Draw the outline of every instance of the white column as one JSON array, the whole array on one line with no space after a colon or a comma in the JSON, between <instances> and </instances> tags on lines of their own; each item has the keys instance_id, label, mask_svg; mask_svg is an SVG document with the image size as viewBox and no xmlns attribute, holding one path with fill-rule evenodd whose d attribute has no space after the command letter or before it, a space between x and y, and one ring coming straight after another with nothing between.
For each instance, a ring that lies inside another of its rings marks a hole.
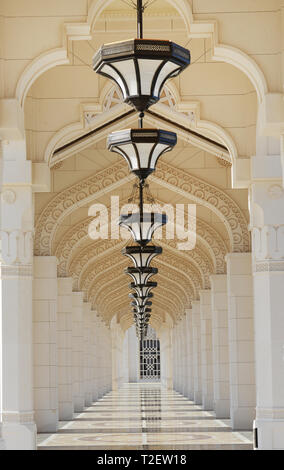
<instances>
[{"instance_id":1,"label":"white column","mask_svg":"<svg viewBox=\"0 0 284 470\"><path fill-rule=\"evenodd\" d=\"M174 325L172 331L172 354L173 372L173 387L177 392L177 368L176 353L177 355L176 346L177 345L176 338L176 325Z\"/></svg>"},{"instance_id":2,"label":"white column","mask_svg":"<svg viewBox=\"0 0 284 470\"><path fill-rule=\"evenodd\" d=\"M37 427L39 432L53 432L57 431L58 425L58 384L57 367L58 363L57 356L57 258L52 256L35 256L34 262L33 303L34 339L34 384L35 416Z\"/></svg>"},{"instance_id":3,"label":"white column","mask_svg":"<svg viewBox=\"0 0 284 470\"><path fill-rule=\"evenodd\" d=\"M104 335L103 330L104 332L103 326L104 324L102 319L99 315L98 318L98 347L97 351L98 359L97 365L98 369L98 375L99 379L98 384L99 397L103 397L105 392L104 389L104 370L103 365L105 358L104 359L106 352L105 348Z\"/></svg>"},{"instance_id":4,"label":"white column","mask_svg":"<svg viewBox=\"0 0 284 470\"><path fill-rule=\"evenodd\" d=\"M57 317L57 338L58 360L58 388L59 410L59 420L66 421L73 419L74 407L72 393L72 285L73 281L72 278L59 278L58 281Z\"/></svg>"},{"instance_id":5,"label":"white column","mask_svg":"<svg viewBox=\"0 0 284 470\"><path fill-rule=\"evenodd\" d=\"M121 359L122 361L120 334L116 316L111 320L111 328L112 350L112 390L118 390L121 384Z\"/></svg>"},{"instance_id":6,"label":"white column","mask_svg":"<svg viewBox=\"0 0 284 470\"><path fill-rule=\"evenodd\" d=\"M85 399L84 394L83 365L83 292L72 292L72 371L73 393L73 397L74 411L79 412L83 411Z\"/></svg>"},{"instance_id":7,"label":"white column","mask_svg":"<svg viewBox=\"0 0 284 470\"><path fill-rule=\"evenodd\" d=\"M227 275L213 275L210 277L211 283L212 317L212 338L213 360L213 376L214 398L214 409L217 418L230 418L230 386L229 367L228 322L228 305L227 282Z\"/></svg>"},{"instance_id":8,"label":"white column","mask_svg":"<svg viewBox=\"0 0 284 470\"><path fill-rule=\"evenodd\" d=\"M257 431L258 449L263 450L284 450L284 192L279 172L279 180L255 183L251 189L251 205L254 211L251 215L251 224L253 228L254 307L255 329L256 377L257 398L255 427ZM262 175L267 177L269 169L278 170L277 157L267 157L259 164L256 156L257 167L263 162ZM284 145L282 151L282 162L284 162ZM274 166L271 167L271 158Z\"/></svg>"},{"instance_id":9,"label":"white column","mask_svg":"<svg viewBox=\"0 0 284 470\"><path fill-rule=\"evenodd\" d=\"M212 318L211 295L211 290L200 290L200 306L201 328L201 364L202 386L202 405L205 410L213 410L213 368L212 345Z\"/></svg>"},{"instance_id":10,"label":"white column","mask_svg":"<svg viewBox=\"0 0 284 470\"><path fill-rule=\"evenodd\" d=\"M91 369L91 324L91 304L84 301L83 306L83 369L84 391L84 402L85 406L91 406L93 399L92 392Z\"/></svg>"},{"instance_id":11,"label":"white column","mask_svg":"<svg viewBox=\"0 0 284 470\"><path fill-rule=\"evenodd\" d=\"M138 339L136 335L135 326L133 325L127 330L128 348L128 358L129 380L130 383L138 383L138 376L140 372L139 369L139 344ZM163 366L162 368L163 361L161 364L161 376L165 374L162 373ZM163 346L163 341L160 337L161 345L161 349Z\"/></svg>"},{"instance_id":12,"label":"white column","mask_svg":"<svg viewBox=\"0 0 284 470\"><path fill-rule=\"evenodd\" d=\"M0 369L1 397L2 433L4 441L4 447L9 450L31 450L36 448L36 427L34 421L33 387L32 302L33 247L32 236L34 227L33 220L32 174L31 162L25 161L25 141L5 141L1 129L2 147L2 162L1 175L2 191L0 200L1 252L1 262L0 273L1 277L0 330L1 336L0 340L1 350L0 354L1 362ZM15 101L9 100L11 104Z\"/></svg>"},{"instance_id":13,"label":"white column","mask_svg":"<svg viewBox=\"0 0 284 470\"><path fill-rule=\"evenodd\" d=\"M112 375L112 370L111 353L110 355L111 349L111 332L109 326L107 329L106 348L106 368L107 374L106 372L107 386L107 392L111 391L112 389L112 379L111 381Z\"/></svg>"},{"instance_id":14,"label":"white column","mask_svg":"<svg viewBox=\"0 0 284 470\"><path fill-rule=\"evenodd\" d=\"M97 363L97 325L96 318L97 320L97 315L96 311L92 310L91 313L91 364L92 386L92 400L97 402L98 398L98 384Z\"/></svg>"},{"instance_id":15,"label":"white column","mask_svg":"<svg viewBox=\"0 0 284 470\"><path fill-rule=\"evenodd\" d=\"M255 386L254 334L253 303L252 264L250 253L232 253L226 255L227 267L228 293L228 315L229 347L230 369L230 411L232 428L240 430L248 430L252 429L255 416L256 395Z\"/></svg>"},{"instance_id":16,"label":"white column","mask_svg":"<svg viewBox=\"0 0 284 470\"><path fill-rule=\"evenodd\" d=\"M181 327L180 320L176 325L176 358L177 378L177 390L180 394L181 393L182 385L181 386L182 378L182 367L181 348L181 330L180 325Z\"/></svg>"},{"instance_id":17,"label":"white column","mask_svg":"<svg viewBox=\"0 0 284 470\"><path fill-rule=\"evenodd\" d=\"M192 314L192 309L188 309L186 312L186 324L187 348L187 359L188 357L187 364L188 371L187 374L187 397L191 400L195 399L194 398L194 377L193 354L193 337Z\"/></svg>"},{"instance_id":18,"label":"white column","mask_svg":"<svg viewBox=\"0 0 284 470\"><path fill-rule=\"evenodd\" d=\"M164 334L164 362L166 363L165 367L166 369L165 382L165 386L168 390L172 390L173 388L173 372L172 351L172 342L171 329L169 325L167 325Z\"/></svg>"},{"instance_id":19,"label":"white column","mask_svg":"<svg viewBox=\"0 0 284 470\"><path fill-rule=\"evenodd\" d=\"M201 369L201 333L200 310L200 301L192 301L192 316L193 338L193 356L194 390L194 400L196 404L202 404L202 392Z\"/></svg>"},{"instance_id":20,"label":"white column","mask_svg":"<svg viewBox=\"0 0 284 470\"><path fill-rule=\"evenodd\" d=\"M187 317L183 316L180 322L180 339L181 361L181 382L180 391L185 397L187 393L187 365L186 367L187 359L186 336L186 318Z\"/></svg>"},{"instance_id":21,"label":"white column","mask_svg":"<svg viewBox=\"0 0 284 470\"><path fill-rule=\"evenodd\" d=\"M187 356L187 352L186 323L186 314L185 314L182 320L182 347L183 355L182 353L183 358L182 362L182 366L183 372L182 370L183 377L182 395L187 396L188 379L188 375L187 360L188 360Z\"/></svg>"},{"instance_id":22,"label":"white column","mask_svg":"<svg viewBox=\"0 0 284 470\"><path fill-rule=\"evenodd\" d=\"M107 328L104 322L101 320L101 349L101 393L103 397L108 391L107 380L107 369L106 367L108 359L108 355L109 353L107 348L108 338L107 339L108 333ZM123 363L123 351L121 338L120 337L119 350L119 358L118 362L119 370L119 387L122 379Z\"/></svg>"}]
</instances>

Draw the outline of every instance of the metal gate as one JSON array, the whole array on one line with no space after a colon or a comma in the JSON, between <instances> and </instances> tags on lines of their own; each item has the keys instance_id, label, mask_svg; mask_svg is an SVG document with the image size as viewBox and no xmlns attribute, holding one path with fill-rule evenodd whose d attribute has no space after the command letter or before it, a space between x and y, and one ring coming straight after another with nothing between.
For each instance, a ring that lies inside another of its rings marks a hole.
<instances>
[{"instance_id":1,"label":"metal gate","mask_svg":"<svg viewBox=\"0 0 284 470\"><path fill-rule=\"evenodd\" d=\"M140 342L140 380L147 381L160 381L160 343L156 336L155 330L150 327L148 327L147 337Z\"/></svg>"}]
</instances>

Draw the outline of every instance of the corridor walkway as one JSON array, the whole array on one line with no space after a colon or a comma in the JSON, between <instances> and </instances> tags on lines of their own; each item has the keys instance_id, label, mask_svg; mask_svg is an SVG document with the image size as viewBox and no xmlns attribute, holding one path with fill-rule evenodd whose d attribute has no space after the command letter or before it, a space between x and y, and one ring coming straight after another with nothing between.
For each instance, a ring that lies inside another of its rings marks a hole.
<instances>
[{"instance_id":1,"label":"corridor walkway","mask_svg":"<svg viewBox=\"0 0 284 470\"><path fill-rule=\"evenodd\" d=\"M59 431L54 435L38 435L38 450L93 450L97 449L104 450L164 450L233 449L252 449L252 433L232 432L228 423L215 419L213 413L202 411L201 407L196 405L176 392L164 390L159 384L151 384L126 384L119 391L111 392L80 414L77 414L73 421L61 423Z\"/></svg>"}]
</instances>

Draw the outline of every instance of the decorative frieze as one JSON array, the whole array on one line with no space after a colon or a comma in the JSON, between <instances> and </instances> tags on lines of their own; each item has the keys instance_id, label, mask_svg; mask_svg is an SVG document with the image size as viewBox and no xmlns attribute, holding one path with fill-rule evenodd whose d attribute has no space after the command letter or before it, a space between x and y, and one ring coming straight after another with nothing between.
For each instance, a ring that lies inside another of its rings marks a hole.
<instances>
[{"instance_id":1,"label":"decorative frieze","mask_svg":"<svg viewBox=\"0 0 284 470\"><path fill-rule=\"evenodd\" d=\"M2 413L2 421L3 423L16 424L33 424L34 422L34 412L30 411L28 412L12 412L6 411Z\"/></svg>"},{"instance_id":2,"label":"decorative frieze","mask_svg":"<svg viewBox=\"0 0 284 470\"><path fill-rule=\"evenodd\" d=\"M262 408L256 407L256 419L271 420L284 420L284 408Z\"/></svg>"},{"instance_id":3,"label":"decorative frieze","mask_svg":"<svg viewBox=\"0 0 284 470\"><path fill-rule=\"evenodd\" d=\"M253 248L253 252L256 260L260 260L261 262L264 260L284 260L284 224L280 224L278 225L266 225L258 227L256 226L252 228ZM272 264L272 271L277 266Z\"/></svg>"},{"instance_id":4,"label":"decorative frieze","mask_svg":"<svg viewBox=\"0 0 284 470\"><path fill-rule=\"evenodd\" d=\"M33 249L33 233L30 231L15 230L11 231L1 231L2 251L1 256L3 261L9 265L16 264L27 264L32 263Z\"/></svg>"},{"instance_id":5,"label":"decorative frieze","mask_svg":"<svg viewBox=\"0 0 284 470\"><path fill-rule=\"evenodd\" d=\"M256 261L254 264L254 272L258 273L261 272L280 272L284 273L284 259L283 261L279 260L264 260L262 261Z\"/></svg>"},{"instance_id":6,"label":"decorative frieze","mask_svg":"<svg viewBox=\"0 0 284 470\"><path fill-rule=\"evenodd\" d=\"M0 267L0 275L1 279L7 279L28 278L32 278L33 274L33 267L30 263L30 265L9 265L1 264Z\"/></svg>"}]
</instances>

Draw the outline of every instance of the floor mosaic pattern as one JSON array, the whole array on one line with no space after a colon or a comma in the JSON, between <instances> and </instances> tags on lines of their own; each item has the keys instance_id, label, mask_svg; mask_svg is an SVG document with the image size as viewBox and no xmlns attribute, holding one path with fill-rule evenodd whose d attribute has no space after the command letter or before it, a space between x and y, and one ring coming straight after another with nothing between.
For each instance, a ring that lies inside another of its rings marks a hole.
<instances>
[{"instance_id":1,"label":"floor mosaic pattern","mask_svg":"<svg viewBox=\"0 0 284 470\"><path fill-rule=\"evenodd\" d=\"M158 384L149 384L127 384L119 390L109 393L79 414L76 414L73 420L68 422L61 422L57 433L49 435L43 434L38 434L38 450L158 450L199 450L203 449L222 450L248 450L252 449L252 433L232 432L228 421L222 421L215 418L213 413L204 411L198 406L175 391L167 391Z\"/></svg>"}]
</instances>

